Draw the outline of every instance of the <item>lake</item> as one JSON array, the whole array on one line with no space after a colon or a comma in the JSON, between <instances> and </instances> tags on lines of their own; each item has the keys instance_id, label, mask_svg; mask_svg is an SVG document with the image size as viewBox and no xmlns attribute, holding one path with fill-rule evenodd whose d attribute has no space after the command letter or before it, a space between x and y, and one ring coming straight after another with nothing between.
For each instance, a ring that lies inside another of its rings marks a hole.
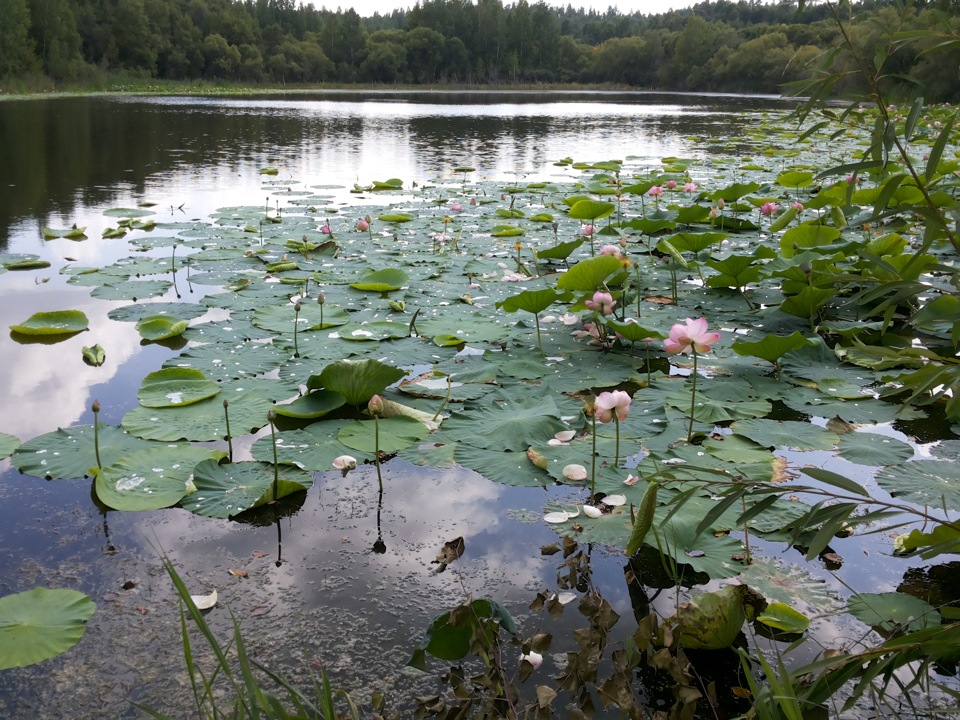
<instances>
[{"instance_id":1,"label":"lake","mask_svg":"<svg viewBox=\"0 0 960 720\"><path fill-rule=\"evenodd\" d=\"M108 316L134 298L94 297L77 269L109 266L131 256L181 259L198 250L188 238L222 208L260 207L265 216L292 217L311 204L314 239L324 223L355 257L375 257L379 247L354 230L357 219L432 197L495 198L495 187L573 185L584 177L583 170L558 161L627 160L636 173L658 169L666 158L691 158L690 179L709 184L713 160L753 155L757 127L791 105L776 98L588 92L550 94L380 91L214 97L83 97L0 102L0 165L8 170L0 198L0 253L36 255L50 268L0 274L0 319L6 328L38 312L74 308L87 314L90 330L51 345L1 333L0 431L26 441L61 428L93 423L92 401L101 402L100 423L117 426L136 406L142 379L182 352L184 344L144 342L133 323ZM383 496L378 498L376 469L368 462L343 478L338 471L313 472L314 487L291 502L231 521L199 516L182 508L118 513L100 502L90 478L44 480L18 472L9 459L1 461L2 595L42 586L81 590L98 604L81 643L63 655L28 669L0 671L0 716L56 718L144 717L131 703L143 703L176 717L188 717L192 702L180 646L178 601L159 559L165 552L197 595L217 589L220 603L207 618L226 638L233 612L257 661L303 682L320 667L361 702L375 689L385 693L390 707L409 708L410 695L437 692L435 679L403 667L432 619L469 596L490 596L508 608L527 635L549 625L560 657L574 629L585 622L571 608L556 622L528 608L538 591L563 589L563 556L541 553L559 537L542 519L545 503L576 502L572 487L512 487L457 465L430 468L400 456L385 463ZM591 573L573 592L599 591L621 617L610 644L625 642L647 602L626 579L623 553L587 544ZM810 573L830 593L846 595L843 583L862 589L894 588L916 562L844 564L842 582L822 564L810 563ZM201 301L225 283L202 281L203 267L179 266L172 283L149 301ZM914 445L919 458L949 434L942 422L934 431L888 421L875 431ZM104 240L120 216L113 208L146 208L157 227ZM889 538L865 535L844 542L845 557L889 554ZM463 536L466 552L444 572L433 562L445 543ZM235 460L255 457L254 442L270 435L268 426L234 441ZM830 452L787 452L780 453L798 465L835 463ZM842 622L819 618L818 643L851 631ZM423 372L452 353L413 360L405 346L401 366ZM44 228L66 229L85 226L87 239L44 238ZM84 364L81 349L96 342L106 351L103 365ZM213 304L190 324L226 320L230 309ZM394 178L403 180L403 191L370 192L369 185ZM844 471L866 483L875 469L846 463ZM377 358L390 364L392 347L383 341ZM668 615L675 595L653 600ZM784 545L758 542L775 557ZM510 264L512 241L496 256ZM556 674L558 656L540 672ZM225 451L225 441L199 443ZM154 241L165 235L183 247ZM538 237L550 240L549 224Z\"/></svg>"}]
</instances>

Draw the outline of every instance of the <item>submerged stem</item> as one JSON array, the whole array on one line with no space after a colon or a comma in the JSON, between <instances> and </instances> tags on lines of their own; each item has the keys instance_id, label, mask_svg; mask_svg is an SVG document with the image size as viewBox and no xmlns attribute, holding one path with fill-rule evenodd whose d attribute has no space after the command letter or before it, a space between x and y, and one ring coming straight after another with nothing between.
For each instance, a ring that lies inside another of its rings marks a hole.
<instances>
[{"instance_id":1,"label":"submerged stem","mask_svg":"<svg viewBox=\"0 0 960 720\"><path fill-rule=\"evenodd\" d=\"M271 429L274 464L273 501L278 500L279 482L279 469L276 442L275 424L274 423L276 415L274 411L268 411L268 419Z\"/></svg>"},{"instance_id":2,"label":"submerged stem","mask_svg":"<svg viewBox=\"0 0 960 720\"><path fill-rule=\"evenodd\" d=\"M697 353L695 348L693 351L693 369L692 373L693 383L691 399L690 419L689 420L687 441L690 442L692 438L695 407L695 400L697 380L698 371L697 368Z\"/></svg>"},{"instance_id":3,"label":"submerged stem","mask_svg":"<svg viewBox=\"0 0 960 720\"><path fill-rule=\"evenodd\" d=\"M92 405L92 410L94 417L94 435L95 455L98 471L102 466L99 451L99 441L98 418L100 408L100 404L98 400L95 400Z\"/></svg>"},{"instance_id":4,"label":"submerged stem","mask_svg":"<svg viewBox=\"0 0 960 720\"><path fill-rule=\"evenodd\" d=\"M374 417L375 423L375 462L377 473L379 488L382 497L383 488L379 444L379 417L375 413Z\"/></svg>"},{"instance_id":5,"label":"submerged stem","mask_svg":"<svg viewBox=\"0 0 960 720\"><path fill-rule=\"evenodd\" d=\"M591 464L591 499L595 494L596 458L596 422L595 407L592 414L592 441Z\"/></svg>"},{"instance_id":6,"label":"submerged stem","mask_svg":"<svg viewBox=\"0 0 960 720\"><path fill-rule=\"evenodd\" d=\"M752 562L749 539L749 531L747 522L745 520L743 526L745 542L745 558L748 565ZM747 511L745 499L745 495L741 495L743 513L746 514Z\"/></svg>"},{"instance_id":7,"label":"submerged stem","mask_svg":"<svg viewBox=\"0 0 960 720\"><path fill-rule=\"evenodd\" d=\"M615 460L614 467L619 467L619 448L620 444L619 425L619 417L614 412L615 432L616 436L615 453Z\"/></svg>"}]
</instances>

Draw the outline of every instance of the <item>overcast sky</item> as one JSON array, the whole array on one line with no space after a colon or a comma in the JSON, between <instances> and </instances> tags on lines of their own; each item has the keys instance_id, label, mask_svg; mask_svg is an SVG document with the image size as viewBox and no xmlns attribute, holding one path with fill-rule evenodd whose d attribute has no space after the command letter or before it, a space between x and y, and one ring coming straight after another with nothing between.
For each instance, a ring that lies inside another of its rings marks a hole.
<instances>
[{"instance_id":1,"label":"overcast sky","mask_svg":"<svg viewBox=\"0 0 960 720\"><path fill-rule=\"evenodd\" d=\"M671 9L689 7L695 4L700 0L545 0L547 5L564 7L569 4L575 7L604 11L611 6L616 7L621 13L630 14L638 11L644 14L658 14ZM415 4L415 0L312 0L312 4L319 8L325 7L331 10L353 8L362 16L366 17L378 12L382 14L389 13L396 9L408 9ZM514 4L516 0L503 0L504 5ZM527 0L532 5L538 0Z\"/></svg>"}]
</instances>

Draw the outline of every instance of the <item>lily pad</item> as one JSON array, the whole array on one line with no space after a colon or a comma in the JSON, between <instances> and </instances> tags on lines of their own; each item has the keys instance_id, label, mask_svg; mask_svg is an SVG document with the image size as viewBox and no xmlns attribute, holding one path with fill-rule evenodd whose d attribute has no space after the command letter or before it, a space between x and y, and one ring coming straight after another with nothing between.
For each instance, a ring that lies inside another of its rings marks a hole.
<instances>
[{"instance_id":1,"label":"lily pad","mask_svg":"<svg viewBox=\"0 0 960 720\"><path fill-rule=\"evenodd\" d=\"M312 476L297 468L283 465L278 468L280 478L277 496L273 497L274 469L273 464L258 462L246 462L219 464L214 460L206 460L195 466L194 473L194 484L197 490L182 501L182 506L191 512L209 517L228 518L262 504L308 488L312 485Z\"/></svg>"},{"instance_id":2,"label":"lily pad","mask_svg":"<svg viewBox=\"0 0 960 720\"><path fill-rule=\"evenodd\" d=\"M882 469L876 476L877 483L892 495L923 506L942 507L954 511L960 511L960 464L955 462L932 460L918 460Z\"/></svg>"},{"instance_id":3,"label":"lily pad","mask_svg":"<svg viewBox=\"0 0 960 720\"><path fill-rule=\"evenodd\" d=\"M97 465L94 444L94 425L83 425L64 429L38 436L20 445L11 456L11 461L21 472L37 477L48 479L80 478L90 475ZM99 441L100 459L107 466L134 452L151 447L151 444L129 434L116 426L100 424L99 429Z\"/></svg>"},{"instance_id":4,"label":"lily pad","mask_svg":"<svg viewBox=\"0 0 960 720\"><path fill-rule=\"evenodd\" d=\"M189 405L214 396L220 392L220 385L207 379L201 371L188 368L167 368L148 374L142 382L137 396L142 406L150 408L165 408Z\"/></svg>"},{"instance_id":5,"label":"lily pad","mask_svg":"<svg viewBox=\"0 0 960 720\"><path fill-rule=\"evenodd\" d=\"M85 622L95 613L96 605L88 595L68 589L48 589L39 587L32 590L0 598L0 670L32 665L57 656L68 650L80 641L85 631Z\"/></svg>"},{"instance_id":6,"label":"lily pad","mask_svg":"<svg viewBox=\"0 0 960 720\"><path fill-rule=\"evenodd\" d=\"M864 431L856 431L843 434L839 439L838 456L850 462L868 466L886 466L899 464L911 459L914 454L914 449L910 444L895 438L883 434Z\"/></svg>"},{"instance_id":7,"label":"lily pad","mask_svg":"<svg viewBox=\"0 0 960 720\"><path fill-rule=\"evenodd\" d=\"M850 598L847 609L852 615L868 625L885 633L900 632L912 632L941 625L941 614L926 601L909 594L897 592L884 593L857 593Z\"/></svg>"},{"instance_id":8,"label":"lily pad","mask_svg":"<svg viewBox=\"0 0 960 720\"><path fill-rule=\"evenodd\" d=\"M274 409L278 415L294 418L305 419L318 419L343 406L347 400L338 392L323 390L315 390L289 403L276 405Z\"/></svg>"},{"instance_id":9,"label":"lily pad","mask_svg":"<svg viewBox=\"0 0 960 720\"><path fill-rule=\"evenodd\" d=\"M429 433L424 424L413 418L399 416L379 419L379 450L384 453L393 453L406 448L425 437ZM342 428L337 437L342 444L352 449L370 453L374 452L377 447L375 440L376 421L372 420L354 421Z\"/></svg>"},{"instance_id":10,"label":"lily pad","mask_svg":"<svg viewBox=\"0 0 960 720\"><path fill-rule=\"evenodd\" d=\"M89 323L87 317L83 312L76 310L66 310L64 311L44 312L36 313L22 323L10 326L11 331L24 335L35 336L70 335L78 333L87 329Z\"/></svg>"},{"instance_id":11,"label":"lily pad","mask_svg":"<svg viewBox=\"0 0 960 720\"><path fill-rule=\"evenodd\" d=\"M156 341L179 336L186 330L189 325L188 321L166 316L149 316L141 319L137 321L136 328L143 338L150 341Z\"/></svg>"},{"instance_id":12,"label":"lily pad","mask_svg":"<svg viewBox=\"0 0 960 720\"><path fill-rule=\"evenodd\" d=\"M349 284L355 289L363 291L382 293L393 291L401 288L409 281L409 277L404 271L397 269L390 268L375 272L364 276L356 282Z\"/></svg>"},{"instance_id":13,"label":"lily pad","mask_svg":"<svg viewBox=\"0 0 960 720\"><path fill-rule=\"evenodd\" d=\"M194 465L210 458L219 459L225 456L224 452L205 447L166 444L126 455L115 463L102 469L96 479L96 496L106 505L117 510L139 511L159 509L174 505L181 500L191 487Z\"/></svg>"},{"instance_id":14,"label":"lily pad","mask_svg":"<svg viewBox=\"0 0 960 720\"><path fill-rule=\"evenodd\" d=\"M10 456L21 444L19 438L6 433L0 433L0 460Z\"/></svg>"},{"instance_id":15,"label":"lily pad","mask_svg":"<svg viewBox=\"0 0 960 720\"><path fill-rule=\"evenodd\" d=\"M359 361L343 360L330 364L318 375L311 376L306 383L310 390L321 388L340 393L350 405L358 406L367 402L374 395L402 379L406 373L402 370L376 360L368 359Z\"/></svg>"}]
</instances>

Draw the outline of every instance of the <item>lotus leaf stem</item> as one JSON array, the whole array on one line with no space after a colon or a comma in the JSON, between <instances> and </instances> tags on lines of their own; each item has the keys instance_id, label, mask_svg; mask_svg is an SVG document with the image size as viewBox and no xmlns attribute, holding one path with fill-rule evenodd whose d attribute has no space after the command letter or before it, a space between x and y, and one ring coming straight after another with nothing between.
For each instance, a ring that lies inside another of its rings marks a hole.
<instances>
[{"instance_id":1,"label":"lotus leaf stem","mask_svg":"<svg viewBox=\"0 0 960 720\"><path fill-rule=\"evenodd\" d=\"M695 348L692 352L693 358L693 362L692 379L693 381L691 397L691 405L689 423L688 428L687 441L690 442L692 438L693 432L694 415L696 404L696 391L698 371L698 355Z\"/></svg>"},{"instance_id":2,"label":"lotus leaf stem","mask_svg":"<svg viewBox=\"0 0 960 720\"><path fill-rule=\"evenodd\" d=\"M447 392L445 398L443 402L431 420L436 421L448 403L450 399L452 390L452 383L451 378L448 374L447 379Z\"/></svg>"},{"instance_id":3,"label":"lotus leaf stem","mask_svg":"<svg viewBox=\"0 0 960 720\"><path fill-rule=\"evenodd\" d=\"M92 405L92 410L94 417L94 437L95 455L98 471L102 466L99 450L99 441L98 418L100 408L100 404L98 400L95 400Z\"/></svg>"},{"instance_id":4,"label":"lotus leaf stem","mask_svg":"<svg viewBox=\"0 0 960 720\"><path fill-rule=\"evenodd\" d=\"M276 442L275 422L276 414L273 410L268 412L268 420L271 428L272 446L273 450L274 468L273 497L274 502L278 499L279 485L279 469Z\"/></svg>"},{"instance_id":5,"label":"lotus leaf stem","mask_svg":"<svg viewBox=\"0 0 960 720\"><path fill-rule=\"evenodd\" d=\"M223 399L223 406L225 415L226 429L226 437L228 444L228 458L229 462L233 463L233 453L232 436L230 428L228 406L229 404L227 399Z\"/></svg>"},{"instance_id":6,"label":"lotus leaf stem","mask_svg":"<svg viewBox=\"0 0 960 720\"><path fill-rule=\"evenodd\" d=\"M591 410L592 422L592 441L591 464L591 500L595 495L596 463L596 410L593 406Z\"/></svg>"}]
</instances>

